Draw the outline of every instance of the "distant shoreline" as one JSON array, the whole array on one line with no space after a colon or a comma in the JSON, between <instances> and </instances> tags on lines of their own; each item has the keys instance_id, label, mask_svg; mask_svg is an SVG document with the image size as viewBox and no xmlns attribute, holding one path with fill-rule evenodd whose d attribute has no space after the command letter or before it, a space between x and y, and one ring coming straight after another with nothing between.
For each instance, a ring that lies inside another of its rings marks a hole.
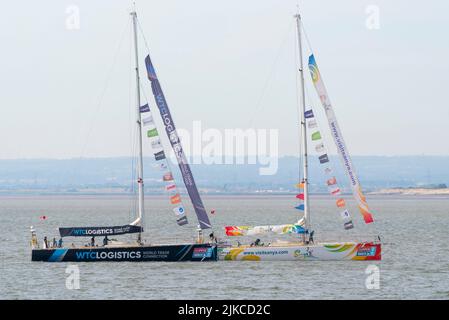
<instances>
[{"instance_id":1,"label":"distant shoreline","mask_svg":"<svg viewBox=\"0 0 449 320\"><path fill-rule=\"evenodd\" d=\"M0 199L6 200L9 199L42 199L42 200L54 198L62 199L66 198L75 199L112 199L129 198L133 196L132 194L108 193L76 194L78 193L47 193L43 194L31 193L0 193ZM391 199L411 199L415 198L432 199L449 199L449 193L434 193L406 192L402 193L393 189L383 189L378 191L367 193L367 198L378 199L384 198ZM292 198L293 193L261 193L257 194L253 193L209 193L200 195L205 199L216 198L240 198L257 199L261 200L271 198ZM333 196L323 193L313 193L310 197L333 200ZM168 195L162 194L146 194L145 197L151 199L166 199ZM343 197L350 199L353 195L344 193ZM186 193L181 195L187 197Z\"/></svg>"},{"instance_id":2,"label":"distant shoreline","mask_svg":"<svg viewBox=\"0 0 449 320\"><path fill-rule=\"evenodd\" d=\"M390 195L413 196L449 196L449 188L394 188L388 189L380 189L379 191L375 191L368 193L371 195Z\"/></svg>"}]
</instances>

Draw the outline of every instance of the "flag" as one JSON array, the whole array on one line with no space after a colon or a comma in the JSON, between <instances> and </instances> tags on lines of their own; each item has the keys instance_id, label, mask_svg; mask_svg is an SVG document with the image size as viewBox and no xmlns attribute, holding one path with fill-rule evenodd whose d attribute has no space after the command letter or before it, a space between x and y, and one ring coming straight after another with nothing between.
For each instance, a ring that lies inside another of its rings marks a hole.
<instances>
[{"instance_id":1,"label":"flag","mask_svg":"<svg viewBox=\"0 0 449 320\"><path fill-rule=\"evenodd\" d=\"M304 112L306 113L304 114L306 119L309 119L314 117L313 111L312 110L308 110Z\"/></svg>"},{"instance_id":2,"label":"flag","mask_svg":"<svg viewBox=\"0 0 449 320\"><path fill-rule=\"evenodd\" d=\"M149 112L150 111L149 106L150 105L146 104L142 106L139 107L141 108L139 108L141 113Z\"/></svg>"},{"instance_id":3,"label":"flag","mask_svg":"<svg viewBox=\"0 0 449 320\"><path fill-rule=\"evenodd\" d=\"M327 154L326 154L319 156L319 162L322 164L328 162L329 162L329 160Z\"/></svg>"},{"instance_id":4,"label":"flag","mask_svg":"<svg viewBox=\"0 0 449 320\"><path fill-rule=\"evenodd\" d=\"M162 162L161 164L160 162L160 166L159 166L161 170L163 170L167 169L167 165L166 164Z\"/></svg>"},{"instance_id":5,"label":"flag","mask_svg":"<svg viewBox=\"0 0 449 320\"><path fill-rule=\"evenodd\" d=\"M355 226L353 226L353 222L351 221L347 222L344 224L344 229L347 230L351 229Z\"/></svg>"},{"instance_id":6,"label":"flag","mask_svg":"<svg viewBox=\"0 0 449 320\"><path fill-rule=\"evenodd\" d=\"M181 226L189 223L188 222L188 221L186 216L182 216L181 218L177 219L177 224Z\"/></svg>"},{"instance_id":7,"label":"flag","mask_svg":"<svg viewBox=\"0 0 449 320\"><path fill-rule=\"evenodd\" d=\"M158 139L151 142L152 149L153 148L162 148L161 142L160 139Z\"/></svg>"},{"instance_id":8,"label":"flag","mask_svg":"<svg viewBox=\"0 0 449 320\"><path fill-rule=\"evenodd\" d=\"M341 194L341 191L338 187L333 189L329 192L333 195L337 195Z\"/></svg>"},{"instance_id":9,"label":"flag","mask_svg":"<svg viewBox=\"0 0 449 320\"><path fill-rule=\"evenodd\" d=\"M325 152L325 148L323 143L321 143L315 146L315 148L316 152L321 153Z\"/></svg>"},{"instance_id":10,"label":"flag","mask_svg":"<svg viewBox=\"0 0 449 320\"><path fill-rule=\"evenodd\" d=\"M341 198L339 199L337 199L336 203L337 207L341 208L344 207L345 207L346 203L345 205L345 200Z\"/></svg>"},{"instance_id":11,"label":"flag","mask_svg":"<svg viewBox=\"0 0 449 320\"><path fill-rule=\"evenodd\" d=\"M153 118L151 114L147 117L142 119L143 125L145 126L149 125L154 124Z\"/></svg>"},{"instance_id":12,"label":"flag","mask_svg":"<svg viewBox=\"0 0 449 320\"><path fill-rule=\"evenodd\" d=\"M295 185L297 188L304 189L304 184L305 186L304 182L300 182L302 183L299 183Z\"/></svg>"},{"instance_id":13,"label":"flag","mask_svg":"<svg viewBox=\"0 0 449 320\"><path fill-rule=\"evenodd\" d=\"M171 204L177 204L181 202L181 199L179 194L177 194L175 195L171 197L170 196L170 200Z\"/></svg>"},{"instance_id":14,"label":"flag","mask_svg":"<svg viewBox=\"0 0 449 320\"><path fill-rule=\"evenodd\" d=\"M174 184L170 184L165 187L166 191L174 190L176 189L176 185Z\"/></svg>"},{"instance_id":15,"label":"flag","mask_svg":"<svg viewBox=\"0 0 449 320\"><path fill-rule=\"evenodd\" d=\"M335 177L333 177L327 180L327 184L328 186L335 185L337 182Z\"/></svg>"},{"instance_id":16,"label":"flag","mask_svg":"<svg viewBox=\"0 0 449 320\"><path fill-rule=\"evenodd\" d=\"M345 211L341 212L341 217L344 219L350 218L350 214L349 214L348 210L343 210Z\"/></svg>"},{"instance_id":17,"label":"flag","mask_svg":"<svg viewBox=\"0 0 449 320\"><path fill-rule=\"evenodd\" d=\"M47 218L47 216L43 215L41 217L40 215L40 220L46 220Z\"/></svg>"},{"instance_id":18,"label":"flag","mask_svg":"<svg viewBox=\"0 0 449 320\"><path fill-rule=\"evenodd\" d=\"M147 137L153 137L158 136L158 132L156 128L152 129L147 131Z\"/></svg>"},{"instance_id":19,"label":"flag","mask_svg":"<svg viewBox=\"0 0 449 320\"><path fill-rule=\"evenodd\" d=\"M291 230L295 233L300 234L302 234L306 232L304 228L302 226L298 225L294 225L292 229L294 230Z\"/></svg>"},{"instance_id":20,"label":"flag","mask_svg":"<svg viewBox=\"0 0 449 320\"><path fill-rule=\"evenodd\" d=\"M299 205L294 208L302 211L304 211L304 204L301 204Z\"/></svg>"},{"instance_id":21,"label":"flag","mask_svg":"<svg viewBox=\"0 0 449 320\"><path fill-rule=\"evenodd\" d=\"M183 206L177 206L179 207L175 207L173 210L176 215L183 215L185 212L185 208L184 210Z\"/></svg>"},{"instance_id":22,"label":"flag","mask_svg":"<svg viewBox=\"0 0 449 320\"><path fill-rule=\"evenodd\" d=\"M156 162L157 161L167 158L165 156L165 155L164 151L159 151L161 152L158 152L154 154Z\"/></svg>"},{"instance_id":23,"label":"flag","mask_svg":"<svg viewBox=\"0 0 449 320\"><path fill-rule=\"evenodd\" d=\"M317 127L317 123L316 120L313 119L309 121L308 124L308 128L310 129L315 128Z\"/></svg>"},{"instance_id":24,"label":"flag","mask_svg":"<svg viewBox=\"0 0 449 320\"><path fill-rule=\"evenodd\" d=\"M163 181L172 181L173 179L172 173L170 172L169 172L163 175Z\"/></svg>"},{"instance_id":25,"label":"flag","mask_svg":"<svg viewBox=\"0 0 449 320\"><path fill-rule=\"evenodd\" d=\"M303 200L304 200L304 195L302 192L301 194L297 194L296 197L297 198Z\"/></svg>"},{"instance_id":26,"label":"flag","mask_svg":"<svg viewBox=\"0 0 449 320\"><path fill-rule=\"evenodd\" d=\"M312 141L315 141L321 139L321 135L319 131L317 131L313 133L312 136Z\"/></svg>"}]
</instances>

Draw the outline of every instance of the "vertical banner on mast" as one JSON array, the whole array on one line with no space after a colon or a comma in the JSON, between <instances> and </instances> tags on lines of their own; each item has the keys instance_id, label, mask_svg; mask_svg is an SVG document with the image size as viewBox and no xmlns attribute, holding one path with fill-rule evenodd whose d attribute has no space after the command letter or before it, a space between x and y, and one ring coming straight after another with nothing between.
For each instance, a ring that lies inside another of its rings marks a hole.
<instances>
[{"instance_id":1,"label":"vertical banner on mast","mask_svg":"<svg viewBox=\"0 0 449 320\"><path fill-rule=\"evenodd\" d=\"M169 195L171 204L177 206L172 209L176 216L176 220L178 225L182 226L188 224L188 220L183 206L172 174L169 170L168 160L165 156L162 145L160 140L158 131L155 125L148 103L140 108L141 112L147 115L142 119L144 127L147 128L147 136L150 141L151 147L156 161L159 162L156 166L158 166L163 173L162 179L166 184L165 189ZM178 194L179 201L173 202L172 197L177 194Z\"/></svg>"},{"instance_id":2,"label":"vertical banner on mast","mask_svg":"<svg viewBox=\"0 0 449 320\"><path fill-rule=\"evenodd\" d=\"M331 132L339 154L344 166L345 171L349 178L353 194L359 209L364 219L365 223L370 223L374 221L357 177L350 156L339 127L329 98L313 54L309 58L309 68L313 83L323 106L327 117Z\"/></svg>"},{"instance_id":3,"label":"vertical banner on mast","mask_svg":"<svg viewBox=\"0 0 449 320\"><path fill-rule=\"evenodd\" d=\"M164 95L149 55L145 59L145 63L149 80L150 80L154 97L164 123L165 129L176 157L181 173L183 180L192 203L198 219L201 230L202 229L212 228L210 222L197 188L189 165L185 155L171 115Z\"/></svg>"}]
</instances>

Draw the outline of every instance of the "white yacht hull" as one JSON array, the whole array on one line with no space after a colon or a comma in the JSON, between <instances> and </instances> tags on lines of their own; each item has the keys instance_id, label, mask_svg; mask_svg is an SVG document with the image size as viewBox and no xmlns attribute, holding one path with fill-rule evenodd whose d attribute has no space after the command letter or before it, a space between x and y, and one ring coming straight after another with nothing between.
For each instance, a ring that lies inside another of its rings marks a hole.
<instances>
[{"instance_id":1,"label":"white yacht hull","mask_svg":"<svg viewBox=\"0 0 449 320\"><path fill-rule=\"evenodd\" d=\"M283 245L257 246L244 246L219 248L218 252L219 260L232 261L297 261L332 260L381 260L381 243L364 242L360 243L354 242L342 242L340 243L334 243L300 244L291 243Z\"/></svg>"}]
</instances>

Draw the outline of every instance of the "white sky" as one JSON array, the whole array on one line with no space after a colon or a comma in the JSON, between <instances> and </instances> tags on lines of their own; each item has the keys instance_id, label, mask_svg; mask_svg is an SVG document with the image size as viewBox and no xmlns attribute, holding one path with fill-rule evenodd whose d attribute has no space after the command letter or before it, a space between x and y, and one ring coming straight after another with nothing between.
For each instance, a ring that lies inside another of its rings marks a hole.
<instances>
[{"instance_id":1,"label":"white sky","mask_svg":"<svg viewBox=\"0 0 449 320\"><path fill-rule=\"evenodd\" d=\"M66 158L84 156L125 156L130 154L130 120L134 119L133 98L134 91L130 55L130 30L127 26L131 1L108 0L70 1L5 1L0 12L1 57L0 62L0 159L15 158ZM301 4L303 21L348 146L353 155L449 155L448 122L449 62L449 25L447 1L303 0ZM250 126L280 129L280 155L297 154L297 138L295 94L294 29L292 16L296 9L296 0L232 0L222 1L200 0L170 0L166 1L137 1L138 15L151 50L151 54L176 124L180 128L190 129L194 120L201 120L203 128L246 128ZM365 11L368 5L379 6L380 30L369 30L365 24L368 16ZM80 9L80 30L66 29L67 8L72 4ZM144 95L151 97L143 71L142 79L147 89ZM141 55L142 61L146 50L141 40ZM98 102L105 87L106 91L100 107ZM124 35L120 48L116 51L123 29ZM109 73L116 52L117 56L113 71ZM309 95L314 98L316 94L311 90Z\"/></svg>"}]
</instances>

